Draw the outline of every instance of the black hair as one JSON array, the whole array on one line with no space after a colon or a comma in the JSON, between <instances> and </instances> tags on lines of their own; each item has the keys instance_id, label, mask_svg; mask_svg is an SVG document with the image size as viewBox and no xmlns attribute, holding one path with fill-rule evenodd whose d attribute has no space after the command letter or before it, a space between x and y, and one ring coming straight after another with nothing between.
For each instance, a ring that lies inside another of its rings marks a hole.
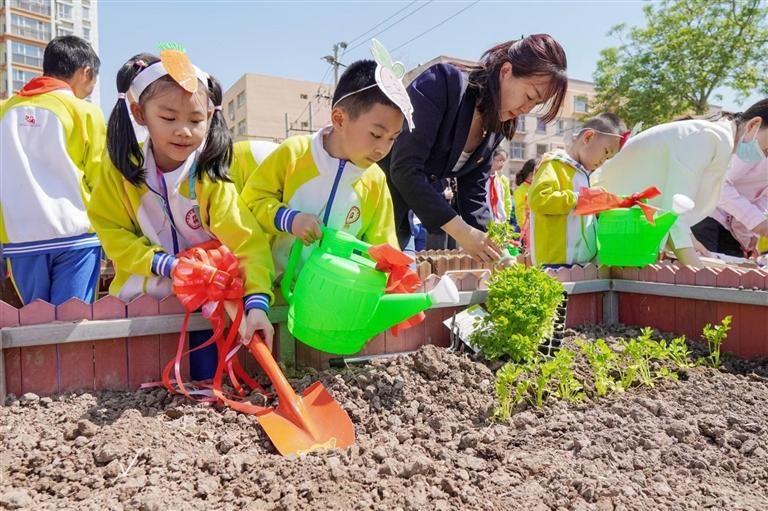
<instances>
[{"instance_id":1,"label":"black hair","mask_svg":"<svg viewBox=\"0 0 768 511\"><path fill-rule=\"evenodd\" d=\"M743 124L755 117L760 117L762 121L761 125L761 129L768 127L768 98L764 98L750 106L746 111L737 113L721 112L720 117L725 117L735 121L739 125Z\"/></svg>"},{"instance_id":2,"label":"black hair","mask_svg":"<svg viewBox=\"0 0 768 511\"><path fill-rule=\"evenodd\" d=\"M143 184L145 180L144 156L137 139L129 113L127 99L119 96L117 102L110 115L107 131L107 148L112 162L128 181L136 186ZM225 124L223 115L219 108L215 108L210 121L203 151L198 162L198 179L202 179L203 171L213 180L230 180L227 176L233 155L231 135ZM127 94L134 79L147 67L159 61L157 56L147 53L140 53L128 60L118 71L116 79L117 90L120 95ZM154 82L143 91L140 98L133 98L142 105L162 88L177 84L171 77L166 75ZM216 106L220 106L222 101L222 92L220 83L213 77L209 75L206 85L206 97Z\"/></svg>"},{"instance_id":3,"label":"black hair","mask_svg":"<svg viewBox=\"0 0 768 511\"><path fill-rule=\"evenodd\" d=\"M375 73L377 63L372 60L358 60L348 66L340 78L333 95L332 103L333 107L339 106L344 109L353 120L370 109L376 104L381 104L400 111L396 104L390 100L376 84ZM360 91L345 98L339 102L342 97L356 91ZM374 85L367 90L359 90L372 85Z\"/></svg>"},{"instance_id":4,"label":"black hair","mask_svg":"<svg viewBox=\"0 0 768 511\"><path fill-rule=\"evenodd\" d=\"M43 57L43 75L67 79L72 77L77 70L90 66L94 77L98 76L100 65L100 60L89 42L79 37L72 35L67 35L54 38L46 46Z\"/></svg>"},{"instance_id":5,"label":"black hair","mask_svg":"<svg viewBox=\"0 0 768 511\"><path fill-rule=\"evenodd\" d=\"M566 54L560 44L548 34L534 34L522 39L504 42L489 49L481 56L480 63L474 66L459 66L470 72L469 85L478 94L477 105L478 110L483 116L484 128L491 132L503 134L508 140L513 137L516 127L516 118L501 122L498 116L501 102L499 76L502 66L508 62L512 64L512 75L516 77L547 76L552 78L544 99L546 105L541 117L547 123L555 119L565 98L568 86Z\"/></svg>"},{"instance_id":6,"label":"black hair","mask_svg":"<svg viewBox=\"0 0 768 511\"><path fill-rule=\"evenodd\" d=\"M621 135L627 131L625 123L616 115L612 113L601 113L591 118L585 122L582 128L582 131L586 129L593 129L604 134Z\"/></svg>"},{"instance_id":7,"label":"black hair","mask_svg":"<svg viewBox=\"0 0 768 511\"><path fill-rule=\"evenodd\" d=\"M539 158L533 158L526 161L516 175L515 180L517 186L521 185L527 180L529 176L533 174L539 162Z\"/></svg>"},{"instance_id":8,"label":"black hair","mask_svg":"<svg viewBox=\"0 0 768 511\"><path fill-rule=\"evenodd\" d=\"M493 153L493 157L495 160L495 157L502 153L504 153L505 157L505 159L509 157L509 153L504 149L500 147L499 147L495 149Z\"/></svg>"}]
</instances>

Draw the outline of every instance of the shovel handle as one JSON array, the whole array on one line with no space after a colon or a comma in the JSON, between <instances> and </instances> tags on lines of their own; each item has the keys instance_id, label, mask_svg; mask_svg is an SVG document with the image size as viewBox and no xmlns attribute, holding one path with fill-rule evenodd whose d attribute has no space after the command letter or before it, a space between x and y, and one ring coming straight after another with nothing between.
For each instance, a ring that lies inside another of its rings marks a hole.
<instances>
[{"instance_id":1,"label":"shovel handle","mask_svg":"<svg viewBox=\"0 0 768 511\"><path fill-rule=\"evenodd\" d=\"M256 359L258 363L263 369L274 386L280 400L292 401L298 399L296 394L285 377L266 344L262 340L258 333L254 333L254 335L246 346ZM224 305L227 312L231 319L235 319L237 312L237 305L230 301L225 301ZM245 340L246 328L245 321L241 321L238 331L241 338Z\"/></svg>"}]
</instances>

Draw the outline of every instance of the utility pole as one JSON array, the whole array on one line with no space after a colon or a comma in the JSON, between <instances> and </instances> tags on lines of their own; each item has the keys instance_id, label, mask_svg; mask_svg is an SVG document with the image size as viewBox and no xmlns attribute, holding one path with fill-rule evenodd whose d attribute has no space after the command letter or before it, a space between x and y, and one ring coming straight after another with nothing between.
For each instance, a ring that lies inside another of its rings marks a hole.
<instances>
[{"instance_id":1,"label":"utility pole","mask_svg":"<svg viewBox=\"0 0 768 511\"><path fill-rule=\"evenodd\" d=\"M327 55L321 58L330 64L334 67L334 90L337 85L339 77L339 66L347 67L339 61L339 51L347 48L347 43L342 41L337 43L333 45L333 55Z\"/></svg>"}]
</instances>

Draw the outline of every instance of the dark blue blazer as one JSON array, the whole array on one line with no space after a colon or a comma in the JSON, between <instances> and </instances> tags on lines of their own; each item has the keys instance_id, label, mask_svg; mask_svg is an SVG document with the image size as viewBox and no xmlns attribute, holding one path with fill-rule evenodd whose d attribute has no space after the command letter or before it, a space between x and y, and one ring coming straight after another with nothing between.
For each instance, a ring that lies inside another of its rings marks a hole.
<instances>
[{"instance_id":1,"label":"dark blue blazer","mask_svg":"<svg viewBox=\"0 0 768 511\"><path fill-rule=\"evenodd\" d=\"M387 174L394 205L396 224L400 238L406 235L408 210L412 209L429 231L434 232L458 214L440 194L442 178L457 178L456 208L464 220L474 227L485 230L488 214L485 198L485 185L490 169L493 152L504 137L499 133L488 133L465 164L456 172L452 172L466 143L477 100L475 90L468 87L467 76L453 65L440 63L432 66L420 74L407 88L414 110L415 129L410 132L406 130L398 137L388 157L378 163Z\"/></svg>"}]
</instances>

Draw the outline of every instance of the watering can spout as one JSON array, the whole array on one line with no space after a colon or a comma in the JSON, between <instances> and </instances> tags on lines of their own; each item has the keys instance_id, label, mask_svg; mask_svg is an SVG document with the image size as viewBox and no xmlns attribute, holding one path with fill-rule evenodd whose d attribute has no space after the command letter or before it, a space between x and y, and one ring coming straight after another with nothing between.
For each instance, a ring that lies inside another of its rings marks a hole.
<instances>
[{"instance_id":1,"label":"watering can spout","mask_svg":"<svg viewBox=\"0 0 768 511\"><path fill-rule=\"evenodd\" d=\"M369 326L372 335L383 331L413 316L434 305L456 305L459 301L459 294L455 284L449 277L443 277L434 289L428 293L400 294L387 294L382 296L375 313L371 319Z\"/></svg>"},{"instance_id":2,"label":"watering can spout","mask_svg":"<svg viewBox=\"0 0 768 511\"><path fill-rule=\"evenodd\" d=\"M660 215L656 216L655 221L655 225L653 228L657 237L658 237L659 243L663 237L667 234L674 223L677 219L678 215L672 212L667 212Z\"/></svg>"}]
</instances>

